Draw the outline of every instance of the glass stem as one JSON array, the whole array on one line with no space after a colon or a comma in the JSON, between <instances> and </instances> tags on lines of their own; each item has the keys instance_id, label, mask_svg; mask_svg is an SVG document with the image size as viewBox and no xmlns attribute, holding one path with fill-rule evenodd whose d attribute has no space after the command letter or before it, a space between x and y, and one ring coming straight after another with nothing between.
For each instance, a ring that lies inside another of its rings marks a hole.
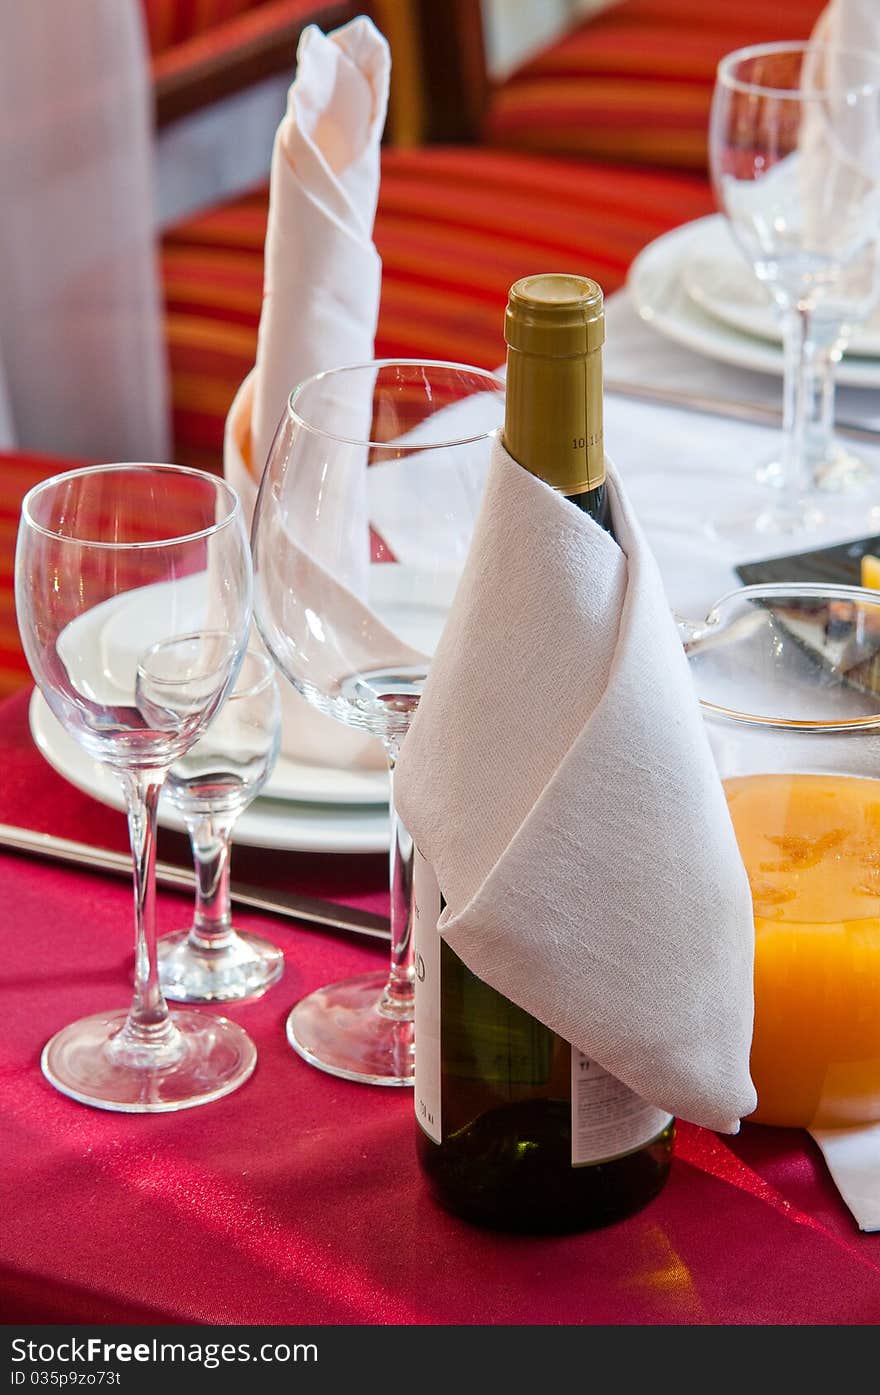
<instances>
[{"instance_id":1,"label":"glass stem","mask_svg":"<svg viewBox=\"0 0 880 1395\"><path fill-rule=\"evenodd\" d=\"M809 486L807 466L807 444L809 427L821 398L821 393L817 394L813 369L814 347L811 337L812 314L808 309L795 306L786 311L783 320L784 350L783 447L782 454L782 498L780 504L780 513L795 522L798 518L800 501Z\"/></svg>"},{"instance_id":2,"label":"glass stem","mask_svg":"<svg viewBox=\"0 0 880 1395\"><path fill-rule=\"evenodd\" d=\"M818 430L816 440L818 450L812 453L817 468L831 462L834 452L835 397L836 381L836 371L839 355L835 354L833 345L824 345L819 352L816 374L819 384Z\"/></svg>"},{"instance_id":3,"label":"glass stem","mask_svg":"<svg viewBox=\"0 0 880 1395\"><path fill-rule=\"evenodd\" d=\"M231 942L233 935L229 889L230 867L230 826L208 815L191 825L190 830L196 880L196 895L193 925L189 937L190 943L200 950L224 948Z\"/></svg>"},{"instance_id":4,"label":"glass stem","mask_svg":"<svg viewBox=\"0 0 880 1395\"><path fill-rule=\"evenodd\" d=\"M814 486L822 487L826 477L834 468L838 448L834 436L836 373L847 336L842 326L835 321L825 322L815 319L811 327L813 347L808 366L811 382L809 412L806 428L806 448L809 479Z\"/></svg>"},{"instance_id":5,"label":"glass stem","mask_svg":"<svg viewBox=\"0 0 880 1395\"><path fill-rule=\"evenodd\" d=\"M182 1054L183 1044L172 1020L159 984L156 948L155 884L156 836L158 802L165 771L147 770L126 772L123 779L127 805L129 831L134 868L135 947L134 996L124 1027L111 1041L112 1054L127 1066L171 1065Z\"/></svg>"},{"instance_id":6,"label":"glass stem","mask_svg":"<svg viewBox=\"0 0 880 1395\"><path fill-rule=\"evenodd\" d=\"M390 894L391 962L389 976L380 1006L383 1015L410 1022L414 1015L414 973L412 919L412 891L414 856L413 841L397 812L394 800L394 772L397 752L395 748L388 747L389 778L389 798L391 825L390 868Z\"/></svg>"}]
</instances>

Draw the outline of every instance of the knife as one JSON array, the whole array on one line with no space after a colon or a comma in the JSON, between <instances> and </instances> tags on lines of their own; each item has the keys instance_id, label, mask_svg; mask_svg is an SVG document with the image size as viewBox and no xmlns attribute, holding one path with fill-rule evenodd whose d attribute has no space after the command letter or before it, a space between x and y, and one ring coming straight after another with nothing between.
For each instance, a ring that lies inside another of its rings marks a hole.
<instances>
[{"instance_id":1,"label":"knife","mask_svg":"<svg viewBox=\"0 0 880 1395\"><path fill-rule=\"evenodd\" d=\"M389 918L368 911L281 890L269 891L233 880L230 884L230 897L234 903L304 922L386 940L390 938ZM134 866L130 855L7 824L0 824L0 847L73 865L78 865L131 878ZM157 860L155 872L157 884L195 890L195 876L192 870Z\"/></svg>"},{"instance_id":2,"label":"knife","mask_svg":"<svg viewBox=\"0 0 880 1395\"><path fill-rule=\"evenodd\" d=\"M690 392L686 390L656 386L605 376L604 387L607 393L704 414L720 416L760 425L782 426L782 412L773 405L739 400L720 395ZM880 443L880 429L859 423L837 419L834 424L834 432L855 439Z\"/></svg>"}]
</instances>

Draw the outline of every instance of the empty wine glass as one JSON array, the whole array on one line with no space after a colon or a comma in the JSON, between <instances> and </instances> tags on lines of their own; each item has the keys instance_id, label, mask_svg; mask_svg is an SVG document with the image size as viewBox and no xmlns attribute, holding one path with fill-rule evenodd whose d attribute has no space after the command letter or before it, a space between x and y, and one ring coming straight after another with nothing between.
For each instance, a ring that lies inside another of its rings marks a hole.
<instances>
[{"instance_id":1,"label":"empty wine glass","mask_svg":"<svg viewBox=\"0 0 880 1395\"><path fill-rule=\"evenodd\" d=\"M286 1023L289 1042L309 1062L333 1074L370 1083L404 1086L413 1084L413 976L411 918L412 842L393 810L393 769L449 610L481 500L492 443L504 418L503 382L474 367L437 362L383 361L339 368L306 380L290 395L262 479L252 530L257 627L281 672L316 709L383 741L391 775L391 971L368 973L318 989L294 1005Z\"/></svg>"},{"instance_id":2,"label":"empty wine glass","mask_svg":"<svg viewBox=\"0 0 880 1395\"><path fill-rule=\"evenodd\" d=\"M158 799L167 769L199 740L233 682L248 640L252 581L248 542L236 493L218 477L176 466L120 464L84 468L50 478L34 487L23 500L15 563L16 608L23 646L34 677L54 715L88 753L115 773L124 791L134 863L135 919L134 995L130 1009L102 1011L60 1029L45 1046L40 1064L47 1079L63 1093L95 1107L134 1112L170 1111L196 1105L229 1093L250 1076L256 1060L255 1046L240 1026L198 1010L169 1013L158 980L155 939L155 842Z\"/></svg>"},{"instance_id":3,"label":"empty wine glass","mask_svg":"<svg viewBox=\"0 0 880 1395\"><path fill-rule=\"evenodd\" d=\"M780 484L764 507L750 515L712 523L714 533L740 535L745 526L765 534L790 534L822 524L827 520L808 470L810 437L827 435L827 413L834 408L828 380L849 328L871 310L878 293L878 241L880 237L880 55L808 42L757 45L728 54L719 65L710 118L709 161L715 193L738 244L781 313L784 345L783 415ZM850 470L849 462L840 462L816 483L833 489Z\"/></svg>"},{"instance_id":4,"label":"empty wine glass","mask_svg":"<svg viewBox=\"0 0 880 1395\"><path fill-rule=\"evenodd\" d=\"M233 689L199 741L170 766L164 792L181 814L190 838L196 876L196 902L191 926L163 936L158 941L159 979L165 995L175 1001L224 1002L259 996L280 978L285 962L280 948L259 935L233 927L229 889L231 841L236 821L262 790L276 762L280 741L280 696L274 667L266 655L251 648L246 654Z\"/></svg>"}]
</instances>

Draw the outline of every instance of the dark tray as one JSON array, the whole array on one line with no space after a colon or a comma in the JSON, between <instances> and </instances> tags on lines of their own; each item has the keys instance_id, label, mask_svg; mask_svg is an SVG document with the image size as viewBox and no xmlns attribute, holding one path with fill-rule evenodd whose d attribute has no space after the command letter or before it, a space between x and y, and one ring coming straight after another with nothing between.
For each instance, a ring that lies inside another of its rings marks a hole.
<instances>
[{"instance_id":1,"label":"dark tray","mask_svg":"<svg viewBox=\"0 0 880 1395\"><path fill-rule=\"evenodd\" d=\"M826 547L739 564L734 569L744 584L755 584L779 582L807 582L860 585L860 560L865 553L880 556L880 533Z\"/></svg>"},{"instance_id":2,"label":"dark tray","mask_svg":"<svg viewBox=\"0 0 880 1395\"><path fill-rule=\"evenodd\" d=\"M880 649L876 628L863 632L848 615L837 615L838 606L816 606L806 603L794 608L784 602L768 603L777 624L813 659L827 669L833 669L841 680L850 686L873 695L880 694ZM792 583L814 583L860 585L861 559L866 553L880 556L880 538L878 534L834 545L737 565L734 570L745 584Z\"/></svg>"}]
</instances>

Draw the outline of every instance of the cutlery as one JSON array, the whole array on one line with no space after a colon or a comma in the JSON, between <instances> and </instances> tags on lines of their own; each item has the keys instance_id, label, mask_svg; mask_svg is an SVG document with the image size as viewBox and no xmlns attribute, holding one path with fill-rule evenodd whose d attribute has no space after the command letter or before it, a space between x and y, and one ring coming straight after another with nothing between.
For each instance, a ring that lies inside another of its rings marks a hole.
<instances>
[{"instance_id":1,"label":"cutlery","mask_svg":"<svg viewBox=\"0 0 880 1395\"><path fill-rule=\"evenodd\" d=\"M723 416L755 424L781 426L782 414L775 406L734 399L721 395L694 393L681 389L654 386L606 376L604 386L607 393L704 414ZM835 423L835 433L880 444L880 428L838 419Z\"/></svg>"},{"instance_id":2,"label":"cutlery","mask_svg":"<svg viewBox=\"0 0 880 1395\"><path fill-rule=\"evenodd\" d=\"M299 921L387 940L390 935L388 918L368 911L281 890L266 890L233 880L230 885L231 900L235 903ZM130 878L132 874L131 855L8 824L0 824L0 847ZM194 871L167 862L156 861L156 882L161 885L195 890Z\"/></svg>"}]
</instances>

